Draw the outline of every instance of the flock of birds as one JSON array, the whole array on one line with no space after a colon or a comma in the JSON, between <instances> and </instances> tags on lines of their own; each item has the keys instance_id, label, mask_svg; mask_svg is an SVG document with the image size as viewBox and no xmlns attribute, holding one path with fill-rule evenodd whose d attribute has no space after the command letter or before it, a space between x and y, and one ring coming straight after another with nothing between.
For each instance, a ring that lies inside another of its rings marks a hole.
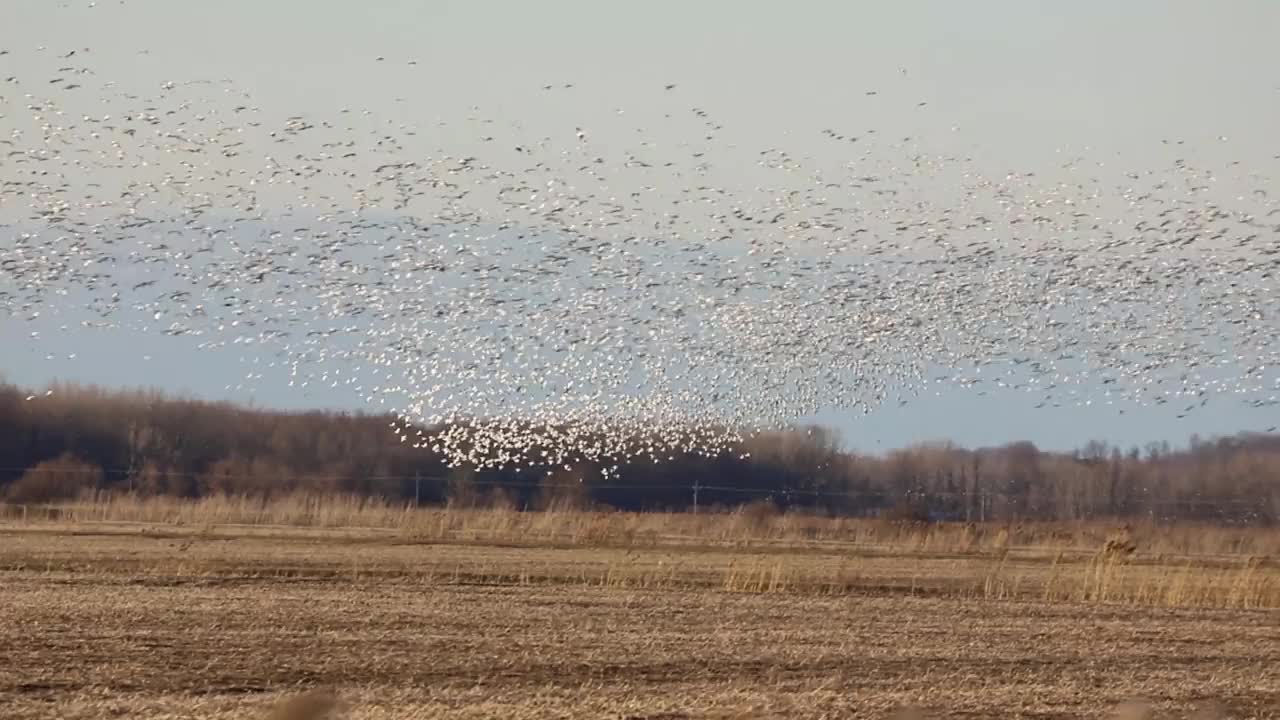
<instances>
[{"instance_id":1,"label":"flock of birds","mask_svg":"<svg viewBox=\"0 0 1280 720\"><path fill-rule=\"evenodd\" d=\"M590 459L608 470L629 459L724 453L745 435L837 406L866 412L948 386L1015 389L1035 394L1040 405L1111 402L1169 405L1182 416L1224 397L1262 409L1280 404L1280 203L1267 191L1270 180L1236 163L1216 171L1173 157L1167 167L1118 174L1085 154L1039 173L985 174L972 156L931 152L925 140L836 127L814 132L823 151L804 155L737 142L720 119L683 101L677 84L655 88L657 112L612 109L591 123L544 131L475 107L457 120L415 124L365 111L289 114L261 106L229 80L170 82L144 93L97 78L88 49L25 51L23 76L0 74L0 312L17 319L59 323L62 331L124 327L192 339L202 347L240 346L250 359L246 381L345 388L394 416L401 441L480 467L553 467ZM555 83L541 92L572 92L572 85Z\"/></svg>"}]
</instances>

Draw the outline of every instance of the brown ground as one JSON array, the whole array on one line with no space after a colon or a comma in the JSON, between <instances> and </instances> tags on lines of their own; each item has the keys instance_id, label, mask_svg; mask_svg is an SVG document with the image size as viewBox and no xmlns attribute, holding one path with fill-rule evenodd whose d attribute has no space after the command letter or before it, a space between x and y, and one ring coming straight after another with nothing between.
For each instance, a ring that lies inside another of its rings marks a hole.
<instances>
[{"instance_id":1,"label":"brown ground","mask_svg":"<svg viewBox=\"0 0 1280 720\"><path fill-rule=\"evenodd\" d=\"M1147 697L1164 717L1186 717L1198 703L1214 698L1238 718L1280 718L1280 611L1178 609L1022 599L1008 602L971 593L991 571L987 560L907 557L858 559L857 582L826 594L816 586L775 586L775 592L728 592L724 586L733 566L807 568L835 561L822 555L750 558L722 551L566 549L406 544L384 540L293 535L183 537L152 530L90 534L0 527L0 717L15 720L42 718L263 718L280 695L318 686L332 687L348 704L351 718L561 718L884 717L896 707L916 704L935 717L1100 717L1126 698Z\"/></svg>"}]
</instances>

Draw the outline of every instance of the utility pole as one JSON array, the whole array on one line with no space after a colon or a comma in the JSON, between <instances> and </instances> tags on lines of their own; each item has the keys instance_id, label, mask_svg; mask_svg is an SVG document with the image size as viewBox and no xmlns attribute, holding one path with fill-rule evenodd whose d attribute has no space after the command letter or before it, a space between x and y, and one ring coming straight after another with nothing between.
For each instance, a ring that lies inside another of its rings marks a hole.
<instances>
[{"instance_id":1,"label":"utility pole","mask_svg":"<svg viewBox=\"0 0 1280 720\"><path fill-rule=\"evenodd\" d=\"M420 492L421 472L416 470L415 475L415 507L420 507Z\"/></svg>"},{"instance_id":2,"label":"utility pole","mask_svg":"<svg viewBox=\"0 0 1280 720\"><path fill-rule=\"evenodd\" d=\"M127 476L128 491L131 495L134 490L134 478L137 471L138 454L139 446L139 433L136 419L130 419L128 430L129 454L129 465L126 472Z\"/></svg>"}]
</instances>

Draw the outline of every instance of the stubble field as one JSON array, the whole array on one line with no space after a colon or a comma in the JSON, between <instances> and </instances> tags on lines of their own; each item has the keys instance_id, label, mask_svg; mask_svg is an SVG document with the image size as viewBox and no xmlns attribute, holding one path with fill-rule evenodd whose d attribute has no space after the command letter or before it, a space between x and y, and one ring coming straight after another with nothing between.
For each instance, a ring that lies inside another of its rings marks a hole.
<instances>
[{"instance_id":1,"label":"stubble field","mask_svg":"<svg viewBox=\"0 0 1280 720\"><path fill-rule=\"evenodd\" d=\"M1122 563L1032 549L969 554L791 546L707 547L676 543L637 547L412 539L399 534L325 528L182 527L139 523L11 523L0 526L0 718L267 718L280 698L318 687L337 693L349 718L784 718L883 717L910 705L933 717L1102 717L1126 699L1144 698L1160 717L1280 718L1280 613L1273 606L1277 569L1256 559L1133 558ZM276 717L299 720L310 715L297 708Z\"/></svg>"}]
</instances>

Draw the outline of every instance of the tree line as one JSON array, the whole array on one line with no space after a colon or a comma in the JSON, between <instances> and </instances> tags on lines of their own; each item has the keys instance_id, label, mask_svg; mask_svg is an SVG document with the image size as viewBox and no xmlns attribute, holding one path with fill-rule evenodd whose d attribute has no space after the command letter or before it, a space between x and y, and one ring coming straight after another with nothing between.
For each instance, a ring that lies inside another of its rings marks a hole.
<instances>
[{"instance_id":1,"label":"tree line","mask_svg":"<svg viewBox=\"0 0 1280 720\"><path fill-rule=\"evenodd\" d=\"M1030 519L1132 518L1262 524L1280 523L1280 436L1247 434L1204 440L1193 437L1188 447L1173 449L1166 443L1123 449L1098 440L1070 453L1042 451L1028 441L972 450L947 443L927 443L872 456L843 450L832 432L815 426L757 435L717 458L686 454L663 462L633 461L606 478L592 464L495 470L448 466L440 456L399 442L389 416L334 412L282 412L169 396L153 391L113 392L94 387L62 385L36 397L13 385L0 384L0 495L10 503L44 503L74 497L88 490L194 497L220 493L266 496L297 492L353 494L426 505L503 506L521 509L574 506L642 510L699 511L767 503L783 508L841 515L972 521Z\"/></svg>"}]
</instances>

